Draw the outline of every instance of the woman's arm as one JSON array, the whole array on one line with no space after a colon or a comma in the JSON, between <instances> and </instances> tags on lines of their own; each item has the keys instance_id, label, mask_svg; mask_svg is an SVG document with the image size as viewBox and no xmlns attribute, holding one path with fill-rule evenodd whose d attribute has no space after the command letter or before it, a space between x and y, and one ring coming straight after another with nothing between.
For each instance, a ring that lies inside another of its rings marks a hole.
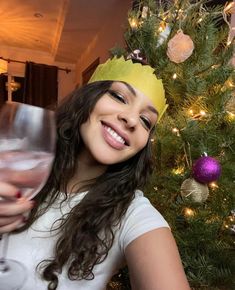
<instances>
[{"instance_id":1,"label":"woman's arm","mask_svg":"<svg viewBox=\"0 0 235 290\"><path fill-rule=\"evenodd\" d=\"M177 248L175 241L171 232L168 228L160 228L153 230L146 233L137 238L126 247L125 254L129 270L132 288L134 290L190 290Z\"/></svg>"}]
</instances>

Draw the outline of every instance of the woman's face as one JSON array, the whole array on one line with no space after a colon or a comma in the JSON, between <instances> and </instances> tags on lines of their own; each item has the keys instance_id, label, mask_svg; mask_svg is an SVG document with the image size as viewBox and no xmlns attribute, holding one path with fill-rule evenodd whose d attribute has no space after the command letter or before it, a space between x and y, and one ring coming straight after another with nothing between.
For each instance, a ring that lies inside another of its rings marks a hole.
<instances>
[{"instance_id":1,"label":"woman's face","mask_svg":"<svg viewBox=\"0 0 235 290\"><path fill-rule=\"evenodd\" d=\"M157 120L157 113L151 100L146 96L134 88L124 83L118 82L114 82L108 92L101 97L96 104L88 120L80 126L80 133L84 144L84 148L81 155L89 160L86 161L97 162L106 165L110 165L124 161L130 158L144 148L148 141L150 132Z\"/></svg>"}]
</instances>

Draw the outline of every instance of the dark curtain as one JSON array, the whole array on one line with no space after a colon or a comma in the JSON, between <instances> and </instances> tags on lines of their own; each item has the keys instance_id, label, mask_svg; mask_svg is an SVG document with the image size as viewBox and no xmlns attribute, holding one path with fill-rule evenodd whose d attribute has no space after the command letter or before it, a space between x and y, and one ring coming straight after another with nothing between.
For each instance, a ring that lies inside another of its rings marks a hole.
<instances>
[{"instance_id":1,"label":"dark curtain","mask_svg":"<svg viewBox=\"0 0 235 290\"><path fill-rule=\"evenodd\" d=\"M1 74L0 75L0 107L4 104L7 99L7 94L6 85L7 79L7 75Z\"/></svg>"},{"instance_id":2,"label":"dark curtain","mask_svg":"<svg viewBox=\"0 0 235 290\"><path fill-rule=\"evenodd\" d=\"M23 99L24 103L33 105L45 108L49 108L53 106L56 106L58 93L58 68L55 66L51 66L43 64L38 64L31 62L26 62L25 73L25 81Z\"/></svg>"}]
</instances>

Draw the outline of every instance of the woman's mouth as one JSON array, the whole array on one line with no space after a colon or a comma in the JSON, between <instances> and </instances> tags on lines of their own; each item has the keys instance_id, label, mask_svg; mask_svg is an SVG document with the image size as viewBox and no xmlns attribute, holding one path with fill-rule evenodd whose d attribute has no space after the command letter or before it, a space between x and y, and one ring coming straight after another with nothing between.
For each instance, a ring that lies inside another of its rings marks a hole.
<instances>
[{"instance_id":1,"label":"woman's mouth","mask_svg":"<svg viewBox=\"0 0 235 290\"><path fill-rule=\"evenodd\" d=\"M120 136L122 135L113 128L107 124L103 122L102 123L103 131L103 135L106 142L112 147L116 149L120 150L124 148L126 147L124 146L130 146L125 138L126 137Z\"/></svg>"}]
</instances>

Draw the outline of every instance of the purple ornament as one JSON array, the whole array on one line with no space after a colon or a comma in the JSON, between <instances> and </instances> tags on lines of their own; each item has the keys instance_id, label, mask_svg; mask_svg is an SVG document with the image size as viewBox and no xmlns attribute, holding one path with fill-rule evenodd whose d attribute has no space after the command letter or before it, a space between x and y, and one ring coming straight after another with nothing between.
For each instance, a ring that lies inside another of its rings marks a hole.
<instances>
[{"instance_id":1,"label":"purple ornament","mask_svg":"<svg viewBox=\"0 0 235 290\"><path fill-rule=\"evenodd\" d=\"M221 173L221 167L218 161L215 159L211 157L207 156L203 156L197 160L196 161L193 165L192 172L193 170L193 177L199 182L204 184L209 183L218 179Z\"/></svg>"}]
</instances>

